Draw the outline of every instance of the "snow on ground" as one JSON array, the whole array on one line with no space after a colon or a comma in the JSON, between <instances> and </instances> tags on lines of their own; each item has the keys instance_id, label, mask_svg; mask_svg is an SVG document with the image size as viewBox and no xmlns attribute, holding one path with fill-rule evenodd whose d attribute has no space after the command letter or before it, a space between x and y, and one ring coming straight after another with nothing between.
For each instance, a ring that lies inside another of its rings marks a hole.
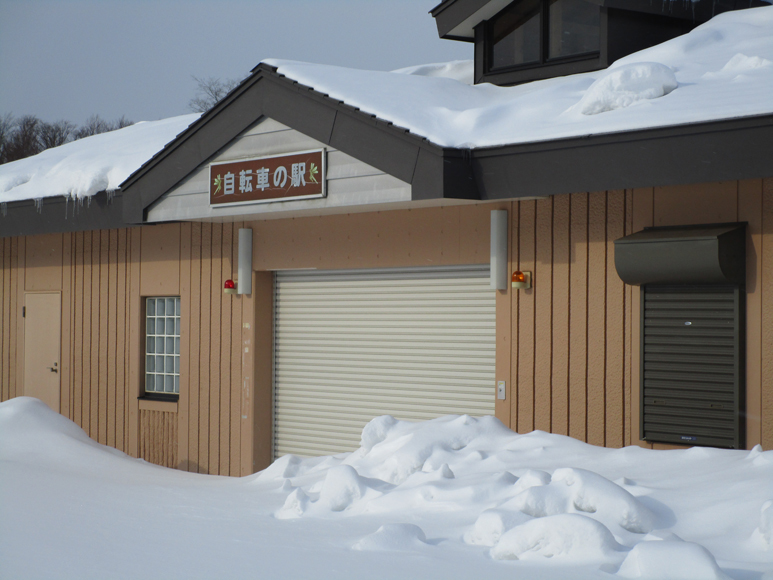
<instances>
[{"instance_id":1,"label":"snow on ground","mask_svg":"<svg viewBox=\"0 0 773 580\"><path fill-rule=\"evenodd\" d=\"M103 191L114 191L129 176L198 118L198 113L149 122L140 122L125 128L88 137L46 150L35 156L0 165L0 203L57 196L64 196L74 199L82 199Z\"/></svg>"},{"instance_id":2,"label":"snow on ground","mask_svg":"<svg viewBox=\"0 0 773 580\"><path fill-rule=\"evenodd\" d=\"M498 87L488 84L468 86L461 62L412 68L391 72L367 71L273 59L265 61L287 77L426 138L443 147L484 147L632 130L773 113L773 6L726 12L685 35L618 60L609 69L529 83L514 87Z\"/></svg>"},{"instance_id":3,"label":"snow on ground","mask_svg":"<svg viewBox=\"0 0 773 580\"><path fill-rule=\"evenodd\" d=\"M363 431L361 448L351 454L305 459L285 455L261 473L242 478L199 475L153 466L90 440L79 427L33 398L18 398L0 404L0 578L304 578L581 579L772 579L773 571L773 451L732 451L703 448L675 451L655 451L638 448L604 449L545 432L516 435L492 417L449 416L423 423L401 422L387 416L374 419Z\"/></svg>"}]
</instances>

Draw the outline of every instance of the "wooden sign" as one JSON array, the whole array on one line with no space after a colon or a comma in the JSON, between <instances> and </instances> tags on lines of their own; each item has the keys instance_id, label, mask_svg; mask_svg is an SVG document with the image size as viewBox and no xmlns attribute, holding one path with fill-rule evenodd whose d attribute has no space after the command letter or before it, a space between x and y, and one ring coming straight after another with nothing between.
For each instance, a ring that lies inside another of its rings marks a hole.
<instances>
[{"instance_id":1,"label":"wooden sign","mask_svg":"<svg viewBox=\"0 0 773 580\"><path fill-rule=\"evenodd\" d=\"M228 204L260 203L324 197L326 193L325 182L325 154L323 150L317 150L288 155L265 157L210 165L210 204L220 206Z\"/></svg>"}]
</instances>

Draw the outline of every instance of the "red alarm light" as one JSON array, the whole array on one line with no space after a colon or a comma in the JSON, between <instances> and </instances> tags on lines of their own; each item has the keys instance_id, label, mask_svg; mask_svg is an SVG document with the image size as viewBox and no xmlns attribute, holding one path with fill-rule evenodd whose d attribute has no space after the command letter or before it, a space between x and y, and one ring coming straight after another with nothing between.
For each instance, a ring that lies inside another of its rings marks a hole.
<instances>
[{"instance_id":1,"label":"red alarm light","mask_svg":"<svg viewBox=\"0 0 773 580\"><path fill-rule=\"evenodd\" d=\"M235 284L233 280L229 279L225 281L224 286L224 293L229 294L236 294L237 292Z\"/></svg>"}]
</instances>

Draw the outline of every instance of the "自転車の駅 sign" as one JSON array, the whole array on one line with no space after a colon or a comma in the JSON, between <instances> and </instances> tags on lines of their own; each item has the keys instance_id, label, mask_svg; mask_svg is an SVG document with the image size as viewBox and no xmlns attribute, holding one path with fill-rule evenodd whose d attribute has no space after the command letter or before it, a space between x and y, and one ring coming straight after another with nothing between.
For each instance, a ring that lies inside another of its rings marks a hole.
<instances>
[{"instance_id":1,"label":"\u81ea\u8ee2\u8eca\u306e\u99c5 sign","mask_svg":"<svg viewBox=\"0 0 773 580\"><path fill-rule=\"evenodd\" d=\"M209 188L211 205L219 205L239 203L256 203L324 197L326 192L325 187L325 155L323 149L293 154L211 164Z\"/></svg>"}]
</instances>

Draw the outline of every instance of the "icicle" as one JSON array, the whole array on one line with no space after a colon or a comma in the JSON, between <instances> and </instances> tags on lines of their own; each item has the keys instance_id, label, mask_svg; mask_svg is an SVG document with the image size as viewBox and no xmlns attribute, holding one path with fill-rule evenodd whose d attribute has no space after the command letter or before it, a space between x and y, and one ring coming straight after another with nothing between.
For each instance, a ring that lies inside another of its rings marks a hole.
<instances>
[{"instance_id":1,"label":"icicle","mask_svg":"<svg viewBox=\"0 0 773 580\"><path fill-rule=\"evenodd\" d=\"M65 195L65 210L64 214L65 216L65 220L69 219L68 218L67 213L68 213L68 209L69 195Z\"/></svg>"},{"instance_id":2,"label":"icicle","mask_svg":"<svg viewBox=\"0 0 773 580\"><path fill-rule=\"evenodd\" d=\"M37 213L41 214L42 212L43 199L41 198L37 198L32 201L34 201L34 205L36 209Z\"/></svg>"},{"instance_id":3,"label":"icicle","mask_svg":"<svg viewBox=\"0 0 773 580\"><path fill-rule=\"evenodd\" d=\"M89 208L91 204L92 198L93 197L89 196L85 199L87 199L87 208Z\"/></svg>"},{"instance_id":4,"label":"icicle","mask_svg":"<svg viewBox=\"0 0 773 580\"><path fill-rule=\"evenodd\" d=\"M107 202L108 204L112 203L113 200L115 196L116 190L114 189L108 189L106 192L106 196Z\"/></svg>"},{"instance_id":5,"label":"icicle","mask_svg":"<svg viewBox=\"0 0 773 580\"><path fill-rule=\"evenodd\" d=\"M5 202L0 202L0 214L2 214L2 217L6 217L7 215L7 203Z\"/></svg>"}]
</instances>

